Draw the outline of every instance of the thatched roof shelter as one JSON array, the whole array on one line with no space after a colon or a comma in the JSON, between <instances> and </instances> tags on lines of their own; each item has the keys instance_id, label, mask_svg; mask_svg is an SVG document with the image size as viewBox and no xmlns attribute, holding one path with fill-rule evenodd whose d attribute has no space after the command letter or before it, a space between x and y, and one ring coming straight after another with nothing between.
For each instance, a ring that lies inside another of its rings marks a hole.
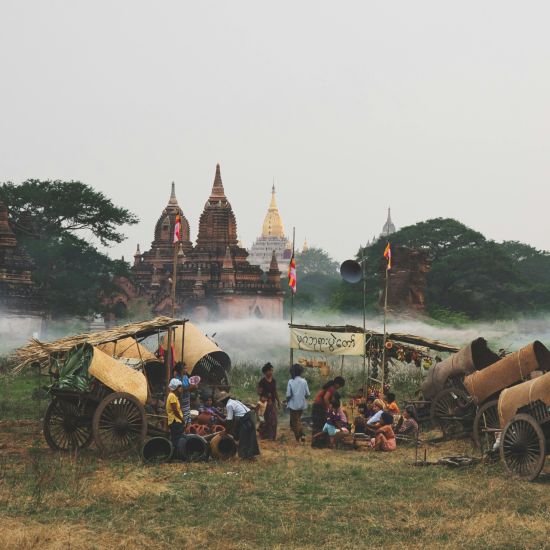
<instances>
[{"instance_id":1,"label":"thatched roof shelter","mask_svg":"<svg viewBox=\"0 0 550 550\"><path fill-rule=\"evenodd\" d=\"M27 345L16 350L13 355L13 360L15 364L14 373L19 373L31 364L38 364L42 367L48 365L51 355L67 353L75 346L85 343L97 346L128 338L138 341L153 335L163 332L172 327L184 324L188 320L175 319L163 316L138 323L131 323L95 333L86 333L65 337L52 342L42 342L37 339L31 339Z\"/></svg>"}]
</instances>

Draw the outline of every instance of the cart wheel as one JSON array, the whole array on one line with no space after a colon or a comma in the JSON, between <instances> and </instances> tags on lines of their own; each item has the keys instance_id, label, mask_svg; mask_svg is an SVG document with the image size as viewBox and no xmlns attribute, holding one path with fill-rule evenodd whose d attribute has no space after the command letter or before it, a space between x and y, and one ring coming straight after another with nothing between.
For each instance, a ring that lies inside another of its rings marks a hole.
<instances>
[{"instance_id":1,"label":"cart wheel","mask_svg":"<svg viewBox=\"0 0 550 550\"><path fill-rule=\"evenodd\" d=\"M94 414L92 423L94 440L101 454L106 455L119 453L134 448L141 448L147 432L147 422L144 406L131 394L120 392L116 392L109 395L100 402Z\"/></svg>"},{"instance_id":2,"label":"cart wheel","mask_svg":"<svg viewBox=\"0 0 550 550\"><path fill-rule=\"evenodd\" d=\"M473 438L477 447L481 450L482 454L486 453L492 450L499 432L491 431L500 429L497 405L499 400L492 400L483 404L478 410L475 417L473 427Z\"/></svg>"},{"instance_id":3,"label":"cart wheel","mask_svg":"<svg viewBox=\"0 0 550 550\"><path fill-rule=\"evenodd\" d=\"M91 416L84 413L82 405L78 401L74 401L54 398L47 407L43 422L43 431L45 439L50 448L57 451L66 451L82 449L88 446L92 440L92 433Z\"/></svg>"},{"instance_id":4,"label":"cart wheel","mask_svg":"<svg viewBox=\"0 0 550 550\"><path fill-rule=\"evenodd\" d=\"M475 407L470 397L464 390L456 388L445 388L434 397L430 411L430 417L432 421L438 425L446 438L459 437L471 432L475 411Z\"/></svg>"},{"instance_id":5,"label":"cart wheel","mask_svg":"<svg viewBox=\"0 0 550 550\"><path fill-rule=\"evenodd\" d=\"M501 435L500 454L506 470L508 474L530 481L534 480L540 473L544 465L546 452L546 443L544 434L538 422L531 416L527 414L517 414L506 424Z\"/></svg>"}]
</instances>

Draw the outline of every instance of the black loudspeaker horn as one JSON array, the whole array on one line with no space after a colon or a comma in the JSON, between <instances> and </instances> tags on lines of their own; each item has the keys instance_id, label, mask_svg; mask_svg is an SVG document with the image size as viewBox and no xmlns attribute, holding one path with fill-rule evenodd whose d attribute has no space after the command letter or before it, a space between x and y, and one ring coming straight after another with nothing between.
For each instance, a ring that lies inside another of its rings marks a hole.
<instances>
[{"instance_id":1,"label":"black loudspeaker horn","mask_svg":"<svg viewBox=\"0 0 550 550\"><path fill-rule=\"evenodd\" d=\"M341 264L340 268L340 272L341 276L346 282L351 283L356 283L362 280L362 268L360 263L354 260L346 260Z\"/></svg>"}]
</instances>

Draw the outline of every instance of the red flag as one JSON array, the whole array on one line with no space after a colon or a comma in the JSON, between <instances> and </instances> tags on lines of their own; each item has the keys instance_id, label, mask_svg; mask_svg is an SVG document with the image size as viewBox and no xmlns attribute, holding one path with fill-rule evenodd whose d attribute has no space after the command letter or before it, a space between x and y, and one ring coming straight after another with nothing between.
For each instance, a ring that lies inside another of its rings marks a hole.
<instances>
[{"instance_id":1,"label":"red flag","mask_svg":"<svg viewBox=\"0 0 550 550\"><path fill-rule=\"evenodd\" d=\"M174 244L178 243L181 239L181 219L179 214L177 214L176 217L174 229L174 235L173 242Z\"/></svg>"},{"instance_id":2,"label":"red flag","mask_svg":"<svg viewBox=\"0 0 550 550\"><path fill-rule=\"evenodd\" d=\"M288 283L293 293L296 293L297 280L296 275L296 263L295 259L294 254L293 254L289 264L288 277Z\"/></svg>"},{"instance_id":3,"label":"red flag","mask_svg":"<svg viewBox=\"0 0 550 550\"><path fill-rule=\"evenodd\" d=\"M387 270L390 270L392 266L392 256L391 249L389 241L384 251L384 257L387 261Z\"/></svg>"}]
</instances>

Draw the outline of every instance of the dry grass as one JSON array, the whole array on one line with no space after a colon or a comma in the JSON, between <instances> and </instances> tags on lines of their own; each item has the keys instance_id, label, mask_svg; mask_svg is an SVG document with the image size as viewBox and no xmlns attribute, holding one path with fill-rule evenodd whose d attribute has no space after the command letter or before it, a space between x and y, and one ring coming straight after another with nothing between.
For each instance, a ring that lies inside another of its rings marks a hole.
<instances>
[{"instance_id":1,"label":"dry grass","mask_svg":"<svg viewBox=\"0 0 550 550\"><path fill-rule=\"evenodd\" d=\"M481 465L456 471L437 466L413 467L414 449L402 447L395 453L319 450L294 444L285 428L278 443L262 443L262 455L256 463L233 461L227 463L143 465L135 458L113 461L99 460L93 448L77 457L51 453L37 437L40 425L14 423L6 433L7 422L0 424L0 439L16 440L0 467L0 538L5 548L127 548L131 547L163 548L178 540L188 548L210 547L231 549L332 547L340 549L382 546L386 548L548 548L550 467L537 483L521 483L504 478L498 465ZM428 461L445 455L473 453L469 442L454 442L428 447Z\"/></svg>"}]
</instances>

